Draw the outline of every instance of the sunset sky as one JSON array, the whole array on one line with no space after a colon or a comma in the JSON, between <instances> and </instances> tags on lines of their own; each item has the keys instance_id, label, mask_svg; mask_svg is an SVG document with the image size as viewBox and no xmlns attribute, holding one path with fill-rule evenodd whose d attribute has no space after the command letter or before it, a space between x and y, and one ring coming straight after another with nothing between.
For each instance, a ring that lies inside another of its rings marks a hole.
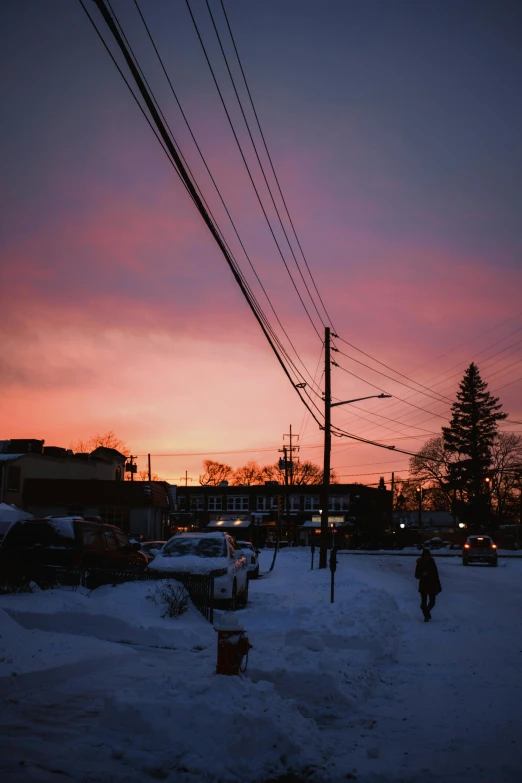
<instances>
[{"instance_id":1,"label":"sunset sky","mask_svg":"<svg viewBox=\"0 0 522 783\"><path fill-rule=\"evenodd\" d=\"M333 409L333 423L359 436L414 452L446 423L459 380L472 359L510 416L500 429L522 432L522 46L522 5L518 2L442 0L223 0L281 187L313 277L339 339L334 344L347 355L333 354L332 393L337 401L388 392L394 397ZM279 366L219 250L77 0L3 0L0 53L4 81L0 152L2 177L0 300L3 333L0 342L0 438L34 437L62 447L111 429L127 444L143 469L151 452L153 471L175 484L185 472L196 481L206 454L237 468L250 459L273 464L290 425L301 436L301 458L322 461L322 434ZM311 378L322 385L321 345L289 278L251 186L184 0L138 0L188 120L272 304L296 350L314 400ZM237 241L185 125L132 0L110 0L185 157L268 318L282 334ZM334 437L332 465L343 480L370 483L407 473L408 456ZM204 0L191 0L191 7L271 221L275 216L237 105ZM209 1L249 117L253 120L219 0ZM303 287L279 226L276 235L320 336L323 328ZM115 55L113 39L91 0L85 4Z\"/></svg>"}]
</instances>

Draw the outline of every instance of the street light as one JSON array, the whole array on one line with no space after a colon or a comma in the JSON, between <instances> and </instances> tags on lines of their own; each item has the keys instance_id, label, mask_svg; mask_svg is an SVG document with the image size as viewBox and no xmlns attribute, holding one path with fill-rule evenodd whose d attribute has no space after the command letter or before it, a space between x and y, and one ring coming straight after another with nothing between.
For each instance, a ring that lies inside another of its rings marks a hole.
<instances>
[{"instance_id":1,"label":"street light","mask_svg":"<svg viewBox=\"0 0 522 783\"><path fill-rule=\"evenodd\" d=\"M379 395L373 395L354 399L346 401L342 401L330 404L330 408L335 407L341 405L348 404L369 399L376 398L382 399L383 398L391 398L393 395L382 393Z\"/></svg>"}]
</instances>

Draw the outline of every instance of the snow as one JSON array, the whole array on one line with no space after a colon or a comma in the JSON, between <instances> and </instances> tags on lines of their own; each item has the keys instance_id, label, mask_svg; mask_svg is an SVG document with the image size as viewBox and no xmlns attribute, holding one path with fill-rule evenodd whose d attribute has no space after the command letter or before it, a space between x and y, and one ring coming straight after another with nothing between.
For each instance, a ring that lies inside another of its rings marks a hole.
<instances>
[{"instance_id":1,"label":"snow","mask_svg":"<svg viewBox=\"0 0 522 783\"><path fill-rule=\"evenodd\" d=\"M212 571L217 570L228 569L231 561L225 557L199 557L195 555L175 556L165 556L158 554L148 565L149 570L169 571L181 573L208 574Z\"/></svg>"},{"instance_id":2,"label":"snow","mask_svg":"<svg viewBox=\"0 0 522 783\"><path fill-rule=\"evenodd\" d=\"M217 633L193 607L178 619L161 618L162 609L146 598L155 582L138 582L88 591L66 588L0 597L0 692L4 703L0 723L0 777L4 783L66 779L86 783L137 783L151 778L176 783L259 783L293 772L301 781L379 783L510 783L519 782L519 702L513 696L520 684L520 657L522 653L522 559L501 557L498 569L480 565L463 568L459 557L444 557L437 561L443 589L429 624L422 621L412 558L396 554L340 554L335 579L335 603L330 602L330 570L310 570L310 550L286 549L278 554L274 570L266 575L273 551L260 553L262 579L250 582L250 605L235 615L253 645L245 674L238 678L215 675ZM228 619L224 612L216 612L215 623Z\"/></svg>"},{"instance_id":3,"label":"snow","mask_svg":"<svg viewBox=\"0 0 522 783\"><path fill-rule=\"evenodd\" d=\"M58 534L66 538L75 539L74 521L78 517L47 517L48 521Z\"/></svg>"},{"instance_id":4,"label":"snow","mask_svg":"<svg viewBox=\"0 0 522 783\"><path fill-rule=\"evenodd\" d=\"M19 508L14 504L9 504L1 502L0 505L0 518L1 532L5 534L7 530L6 526L16 521L24 519L29 519L33 517L33 515Z\"/></svg>"}]
</instances>

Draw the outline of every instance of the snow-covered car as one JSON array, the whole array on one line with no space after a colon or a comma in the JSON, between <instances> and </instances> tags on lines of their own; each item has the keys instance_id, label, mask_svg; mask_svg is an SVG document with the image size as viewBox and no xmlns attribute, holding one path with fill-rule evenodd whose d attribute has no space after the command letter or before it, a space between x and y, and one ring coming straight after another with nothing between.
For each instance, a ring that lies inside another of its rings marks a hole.
<instances>
[{"instance_id":1,"label":"snow-covered car","mask_svg":"<svg viewBox=\"0 0 522 783\"><path fill-rule=\"evenodd\" d=\"M493 566L498 566L498 555L497 548L490 536L485 535L481 536L477 535L473 535L468 537L462 549L462 563L467 566L471 562L486 562Z\"/></svg>"},{"instance_id":2,"label":"snow-covered car","mask_svg":"<svg viewBox=\"0 0 522 783\"><path fill-rule=\"evenodd\" d=\"M162 549L148 565L148 570L179 573L207 574L214 577L214 599L227 599L233 604L246 605L248 598L247 560L241 548L231 536L221 531L211 533L179 533L169 539Z\"/></svg>"},{"instance_id":3,"label":"snow-covered car","mask_svg":"<svg viewBox=\"0 0 522 783\"><path fill-rule=\"evenodd\" d=\"M150 560L154 559L158 551L162 549L162 548L166 542L164 541L148 541L140 543L140 549L139 551L146 555Z\"/></svg>"},{"instance_id":4,"label":"snow-covered car","mask_svg":"<svg viewBox=\"0 0 522 783\"><path fill-rule=\"evenodd\" d=\"M248 570L248 578L257 578L259 575L259 567L258 552L250 541L237 541L238 545L243 551L247 560Z\"/></svg>"}]
</instances>

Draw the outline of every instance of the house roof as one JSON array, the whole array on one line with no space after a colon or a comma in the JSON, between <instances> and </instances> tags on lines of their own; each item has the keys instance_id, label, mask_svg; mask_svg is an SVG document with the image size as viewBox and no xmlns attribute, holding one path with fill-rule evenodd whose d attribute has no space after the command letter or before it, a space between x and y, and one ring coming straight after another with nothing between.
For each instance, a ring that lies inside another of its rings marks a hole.
<instances>
[{"instance_id":1,"label":"house roof","mask_svg":"<svg viewBox=\"0 0 522 783\"><path fill-rule=\"evenodd\" d=\"M91 451L91 456L94 456L104 458L109 458L111 461L117 459L118 461L125 462L127 459L127 457L116 449L111 448L107 447L100 446Z\"/></svg>"}]
</instances>

